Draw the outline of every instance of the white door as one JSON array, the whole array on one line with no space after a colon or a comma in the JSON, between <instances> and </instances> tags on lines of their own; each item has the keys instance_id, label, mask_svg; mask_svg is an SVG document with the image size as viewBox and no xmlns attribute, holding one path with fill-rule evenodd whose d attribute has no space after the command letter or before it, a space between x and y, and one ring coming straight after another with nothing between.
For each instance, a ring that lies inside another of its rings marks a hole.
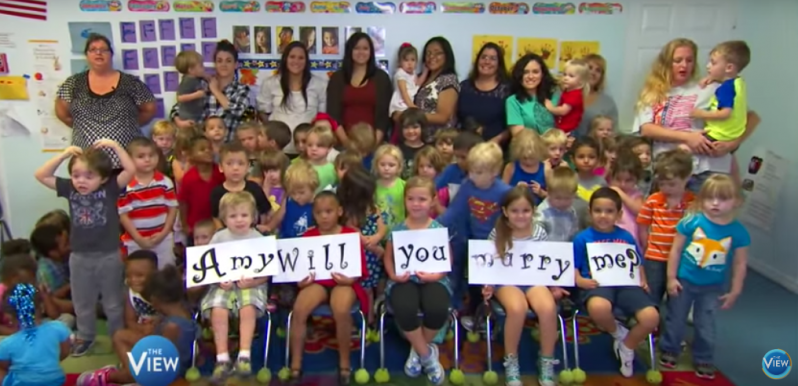
<instances>
[{"instance_id":1,"label":"white door","mask_svg":"<svg viewBox=\"0 0 798 386\"><path fill-rule=\"evenodd\" d=\"M724 0L648 0L644 1L637 0L628 2L629 22L626 41L623 77L621 93L616 98L620 115L620 127L622 131L630 131L633 119L634 109L641 87L654 59L658 55L661 48L671 40L677 38L688 38L696 42L699 48L696 64L701 72L705 72L705 65L708 59L708 53L718 43L735 38L737 11L736 2Z\"/></svg>"}]
</instances>

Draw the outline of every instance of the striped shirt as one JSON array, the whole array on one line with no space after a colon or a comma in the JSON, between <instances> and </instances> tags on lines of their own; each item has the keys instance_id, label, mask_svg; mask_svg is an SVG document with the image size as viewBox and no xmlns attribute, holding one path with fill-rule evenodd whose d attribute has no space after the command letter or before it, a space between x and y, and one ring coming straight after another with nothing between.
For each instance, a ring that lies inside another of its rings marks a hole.
<instances>
[{"instance_id":1,"label":"striped shirt","mask_svg":"<svg viewBox=\"0 0 798 386\"><path fill-rule=\"evenodd\" d=\"M523 237L513 237L511 241L546 241L548 237L545 229L541 225L537 223L533 225L533 229L531 234L527 236ZM497 236L497 232L495 228L493 228L488 236L488 240L495 240Z\"/></svg>"},{"instance_id":2,"label":"striped shirt","mask_svg":"<svg viewBox=\"0 0 798 386\"><path fill-rule=\"evenodd\" d=\"M141 184L135 178L131 180L123 194L118 198L118 211L120 215L127 215L142 237L150 237L162 231L164 227L170 208L178 208L178 202L174 186L171 180L160 172L155 171L153 178L148 184ZM126 231L122 236L123 243L127 245L135 244L131 235Z\"/></svg>"},{"instance_id":3,"label":"striped shirt","mask_svg":"<svg viewBox=\"0 0 798 386\"><path fill-rule=\"evenodd\" d=\"M637 223L649 232L648 241L640 240L647 245L645 255L646 259L658 261L667 261L668 257L676 232L676 226L683 217L686 209L693 201L695 198L691 192L685 192L681 202L676 207L672 208L668 207L667 199L663 193L658 192L651 195L643 204L637 218Z\"/></svg>"}]
</instances>

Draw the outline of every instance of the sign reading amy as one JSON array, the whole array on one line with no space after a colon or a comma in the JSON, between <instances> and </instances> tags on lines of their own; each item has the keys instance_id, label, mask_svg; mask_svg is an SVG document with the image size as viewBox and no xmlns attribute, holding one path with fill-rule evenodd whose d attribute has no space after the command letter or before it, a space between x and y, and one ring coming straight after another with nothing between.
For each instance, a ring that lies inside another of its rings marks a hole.
<instances>
[{"instance_id":1,"label":"sign reading amy","mask_svg":"<svg viewBox=\"0 0 798 386\"><path fill-rule=\"evenodd\" d=\"M354 278L362 276L361 246L359 233L344 233L346 234L281 239L277 241L277 250L274 255L281 272L272 279L273 283L288 283L301 281L308 277L310 273L315 273L315 280L327 280L332 279L332 273L338 273L350 278Z\"/></svg>"},{"instance_id":2,"label":"sign reading amy","mask_svg":"<svg viewBox=\"0 0 798 386\"><path fill-rule=\"evenodd\" d=\"M272 236L191 247L186 249L186 284L187 288L230 281L238 281L245 277L254 278L277 275L280 271L280 267L275 256L277 248L276 238Z\"/></svg>"},{"instance_id":3,"label":"sign reading amy","mask_svg":"<svg viewBox=\"0 0 798 386\"><path fill-rule=\"evenodd\" d=\"M592 278L598 282L600 286L606 287L613 286L640 286L640 266L642 262L640 255L638 254L636 246L630 244L620 243L587 243L588 262Z\"/></svg>"},{"instance_id":4,"label":"sign reading amy","mask_svg":"<svg viewBox=\"0 0 798 386\"><path fill-rule=\"evenodd\" d=\"M506 251L503 256L499 255L494 241L482 240L469 240L468 250L469 258L468 267L469 284L495 285L540 286L551 286L570 287L574 286L575 278L573 269L574 265L574 260L572 243L564 242L539 242L527 241L513 242L512 248Z\"/></svg>"},{"instance_id":5,"label":"sign reading amy","mask_svg":"<svg viewBox=\"0 0 798 386\"><path fill-rule=\"evenodd\" d=\"M397 231L392 233L394 261L396 275L407 273L413 274L417 272L436 273L451 272L451 267L448 228L433 228L431 229Z\"/></svg>"}]
</instances>

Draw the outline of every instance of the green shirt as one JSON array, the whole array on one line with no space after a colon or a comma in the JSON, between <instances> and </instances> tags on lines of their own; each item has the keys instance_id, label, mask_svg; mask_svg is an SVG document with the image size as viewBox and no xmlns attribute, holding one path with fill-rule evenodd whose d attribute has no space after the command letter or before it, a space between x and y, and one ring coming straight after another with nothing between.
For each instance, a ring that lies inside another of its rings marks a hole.
<instances>
[{"instance_id":1,"label":"green shirt","mask_svg":"<svg viewBox=\"0 0 798 386\"><path fill-rule=\"evenodd\" d=\"M387 224L390 229L405 220L405 210L404 197L405 185L405 181L401 179L397 179L392 185L387 187L382 185L378 182L375 193L376 203L380 210L387 214Z\"/></svg>"},{"instance_id":2,"label":"green shirt","mask_svg":"<svg viewBox=\"0 0 798 386\"><path fill-rule=\"evenodd\" d=\"M337 182L337 176L334 164L330 162L328 162L323 165L313 165L313 167L316 171L318 175L319 181L319 186L316 191L317 194L329 186L334 186Z\"/></svg>"},{"instance_id":3,"label":"green shirt","mask_svg":"<svg viewBox=\"0 0 798 386\"><path fill-rule=\"evenodd\" d=\"M537 102L537 98L532 96L522 102L518 100L517 95L511 95L506 101L507 126L522 126L526 128L536 130L538 134L542 134L551 128L555 127L553 115L547 110L543 104ZM552 103L556 105L559 99L559 92L552 97Z\"/></svg>"}]
</instances>

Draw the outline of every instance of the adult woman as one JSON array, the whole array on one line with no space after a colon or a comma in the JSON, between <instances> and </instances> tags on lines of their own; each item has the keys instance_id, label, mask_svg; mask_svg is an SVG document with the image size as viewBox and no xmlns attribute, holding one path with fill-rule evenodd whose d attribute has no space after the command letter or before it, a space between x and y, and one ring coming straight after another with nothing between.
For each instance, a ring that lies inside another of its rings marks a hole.
<instances>
[{"instance_id":1,"label":"adult woman","mask_svg":"<svg viewBox=\"0 0 798 386\"><path fill-rule=\"evenodd\" d=\"M373 43L370 37L362 32L356 32L346 41L342 68L335 72L330 79L327 89L327 106L329 115L341 125L336 131L336 135L341 144L346 145L348 141L346 130L358 123L366 123L374 127L377 143L381 143L386 131L390 126L389 107L392 91L391 80L387 73L381 69L377 65Z\"/></svg>"},{"instance_id":2,"label":"adult woman","mask_svg":"<svg viewBox=\"0 0 798 386\"><path fill-rule=\"evenodd\" d=\"M586 97L583 117L576 131L575 136L580 137L588 134L591 122L597 116L606 116L611 118L617 132L618 118L618 112L616 104L613 98L604 92L606 80L605 77L606 61L600 54L589 54L584 59L588 64L590 76L590 92Z\"/></svg>"},{"instance_id":3,"label":"adult woman","mask_svg":"<svg viewBox=\"0 0 798 386\"><path fill-rule=\"evenodd\" d=\"M58 89L55 104L56 115L63 123L73 128L72 144L85 149L91 146L99 139L108 138L118 142L125 148L132 139L142 135L140 127L148 123L154 116L156 112L155 98L148 88L136 77L113 69L112 64L113 50L107 37L97 34L92 34L87 38L84 50L89 70L70 76ZM107 152L113 162L114 169L121 170L121 164L115 152Z\"/></svg>"},{"instance_id":4,"label":"adult woman","mask_svg":"<svg viewBox=\"0 0 798 386\"><path fill-rule=\"evenodd\" d=\"M428 124L423 135L424 140L428 143L434 142L434 135L437 130L448 127L453 127L457 121L456 109L460 87L455 68L455 58L449 41L439 36L431 38L425 45L422 56L422 62L427 68L429 73L425 82L419 89L414 99L414 104L426 114Z\"/></svg>"},{"instance_id":5,"label":"adult woman","mask_svg":"<svg viewBox=\"0 0 798 386\"><path fill-rule=\"evenodd\" d=\"M510 86L502 48L491 41L480 48L468 78L460 83L460 91L457 103L457 120L462 124L468 116L474 119L482 126L482 135L485 140L491 140L498 143L502 143L509 137L507 132L505 102L510 93Z\"/></svg>"},{"instance_id":6,"label":"adult woman","mask_svg":"<svg viewBox=\"0 0 798 386\"><path fill-rule=\"evenodd\" d=\"M511 135L515 136L525 128L535 130L540 134L555 126L552 114L545 108L545 101L550 98L555 105L557 98L554 94L556 83L542 57L536 54L530 53L518 60L514 66L511 74L512 90L512 95L506 99L507 122Z\"/></svg>"},{"instance_id":7,"label":"adult woman","mask_svg":"<svg viewBox=\"0 0 798 386\"><path fill-rule=\"evenodd\" d=\"M317 113L326 111L326 95L327 79L311 75L308 52L303 42L294 42L289 44L283 52L281 61L276 75L265 80L262 85L257 98L258 110L267 115L270 120L284 121L293 131L299 124L312 122ZM285 153L292 156L297 154L293 141L284 149Z\"/></svg>"},{"instance_id":8,"label":"adult woman","mask_svg":"<svg viewBox=\"0 0 798 386\"><path fill-rule=\"evenodd\" d=\"M218 41L214 55L215 74L208 79L208 94L205 109L204 118L211 116L221 116L228 131L227 141L234 139L236 128L243 122L246 110L251 109L250 100L250 90L248 86L237 81L235 76L237 65L238 53L233 44L226 40ZM176 125L182 128L190 128L196 123L181 119L177 114L177 105L175 105L170 114Z\"/></svg>"},{"instance_id":9,"label":"adult woman","mask_svg":"<svg viewBox=\"0 0 798 386\"><path fill-rule=\"evenodd\" d=\"M717 85L702 86L696 80L696 69L695 65L697 45L689 39L679 38L671 41L663 47L652 65L651 71L647 77L639 97L635 122L632 130L653 141L653 156L684 143L698 156L698 162L693 171L694 176L689 185L690 190L697 192L704 180L713 173L731 173L733 159L729 152L739 146L750 134L760 121L755 112L749 112L747 125L745 134L736 140L712 142L704 136L702 131L704 123L690 118L694 109L703 109L707 107Z\"/></svg>"}]
</instances>

